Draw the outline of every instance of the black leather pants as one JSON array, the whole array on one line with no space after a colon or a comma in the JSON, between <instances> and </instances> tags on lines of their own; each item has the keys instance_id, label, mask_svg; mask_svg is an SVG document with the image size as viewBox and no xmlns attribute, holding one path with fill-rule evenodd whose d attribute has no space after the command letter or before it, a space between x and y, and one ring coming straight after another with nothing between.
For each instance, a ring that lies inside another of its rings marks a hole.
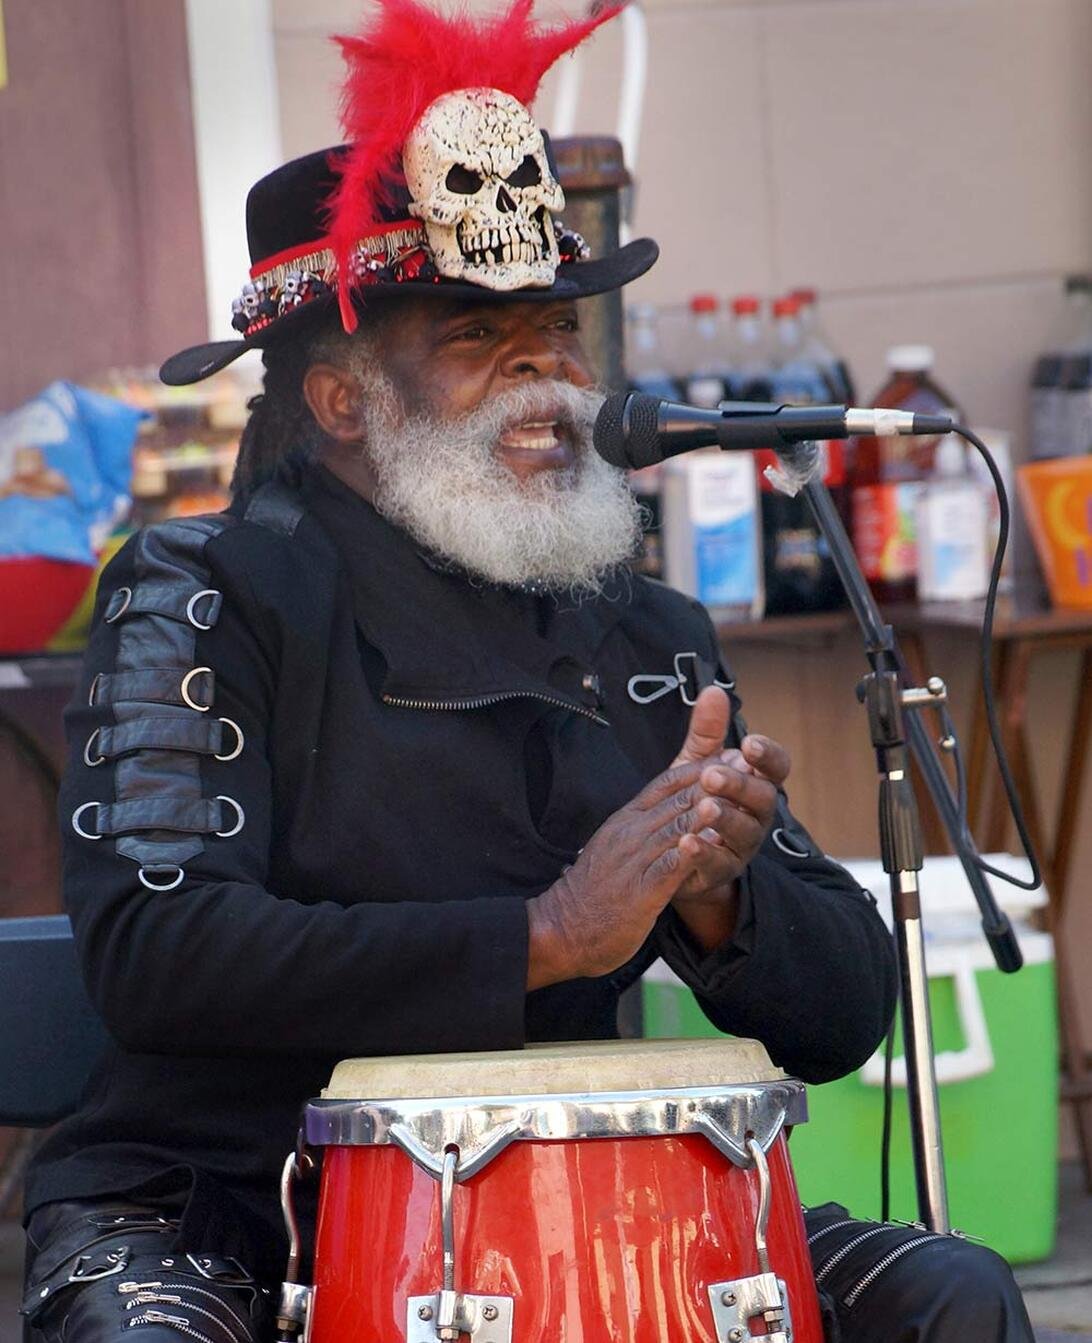
<instances>
[{"instance_id":1,"label":"black leather pants","mask_svg":"<svg viewBox=\"0 0 1092 1343\"><path fill-rule=\"evenodd\" d=\"M931 1234L918 1227L855 1221L842 1206L832 1203L804 1212L810 1252L823 1307L826 1332L829 1343L995 1343L1034 1343L1034 1336L1021 1296L1008 1264L993 1251L957 1236Z\"/></svg>"},{"instance_id":2,"label":"black leather pants","mask_svg":"<svg viewBox=\"0 0 1092 1343\"><path fill-rule=\"evenodd\" d=\"M23 1305L27 1343L111 1343L131 1336L134 1343L266 1343L272 1336L272 1296L238 1261L213 1254L189 1254L173 1249L178 1225L171 1215L122 1203L76 1203L49 1204L33 1215L28 1230L28 1267ZM824 1308L828 1343L1033 1343L1033 1334L1009 1265L991 1251L957 1237L932 1235L917 1228L855 1221L840 1205L828 1204L805 1213L812 1261Z\"/></svg>"},{"instance_id":3,"label":"black leather pants","mask_svg":"<svg viewBox=\"0 0 1092 1343\"><path fill-rule=\"evenodd\" d=\"M28 1226L27 1269L22 1307L25 1343L110 1343L130 1336L133 1343L260 1343L272 1336L271 1294L237 1260L210 1253L187 1253L174 1248L179 1222L168 1213L120 1202L67 1202L48 1204L33 1215Z\"/></svg>"}]
</instances>

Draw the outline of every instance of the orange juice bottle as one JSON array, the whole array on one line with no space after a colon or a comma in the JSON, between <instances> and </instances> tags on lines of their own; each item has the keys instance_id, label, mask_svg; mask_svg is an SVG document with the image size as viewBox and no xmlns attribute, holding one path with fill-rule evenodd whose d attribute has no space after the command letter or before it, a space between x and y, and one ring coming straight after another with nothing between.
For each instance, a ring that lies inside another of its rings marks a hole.
<instances>
[{"instance_id":1,"label":"orange juice bottle","mask_svg":"<svg viewBox=\"0 0 1092 1343\"><path fill-rule=\"evenodd\" d=\"M918 566L915 507L924 482L932 474L938 437L864 436L852 441L849 476L854 546L863 571L879 603L892 603L915 600ZM900 345L888 351L889 378L871 404L926 414L949 414L959 420L963 419L951 396L931 378L935 352L926 345Z\"/></svg>"}]
</instances>

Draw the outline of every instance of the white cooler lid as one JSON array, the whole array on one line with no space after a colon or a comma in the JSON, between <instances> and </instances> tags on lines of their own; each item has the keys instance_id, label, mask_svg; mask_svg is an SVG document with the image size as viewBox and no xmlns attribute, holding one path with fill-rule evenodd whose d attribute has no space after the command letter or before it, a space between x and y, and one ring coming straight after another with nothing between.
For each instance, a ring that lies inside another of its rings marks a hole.
<instances>
[{"instance_id":1,"label":"white cooler lid","mask_svg":"<svg viewBox=\"0 0 1092 1343\"><path fill-rule=\"evenodd\" d=\"M978 917L978 906L959 859L955 855L927 856L920 877L924 921L927 927L931 919L970 915ZM1036 891L1025 891L987 874L987 881L1000 907L1014 922L1026 922L1033 911L1046 906L1048 899L1044 886ZM870 890L886 920L890 923L890 889L889 878L878 859L837 859L862 886ZM1003 853L983 856L993 866L1026 880L1030 878L1030 869L1026 859Z\"/></svg>"}]
</instances>

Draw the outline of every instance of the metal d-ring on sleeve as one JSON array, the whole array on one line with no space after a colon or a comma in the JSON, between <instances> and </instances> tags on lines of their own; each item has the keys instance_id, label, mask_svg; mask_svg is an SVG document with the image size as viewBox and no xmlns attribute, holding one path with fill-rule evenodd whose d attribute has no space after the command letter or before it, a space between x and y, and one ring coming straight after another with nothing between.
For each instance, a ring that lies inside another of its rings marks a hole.
<instances>
[{"instance_id":1,"label":"metal d-ring on sleeve","mask_svg":"<svg viewBox=\"0 0 1092 1343\"><path fill-rule=\"evenodd\" d=\"M792 841L797 838L789 834L784 827L779 826L772 831L770 838L777 848L790 857L801 859L810 857L812 852L806 847L795 847Z\"/></svg>"},{"instance_id":2,"label":"metal d-ring on sleeve","mask_svg":"<svg viewBox=\"0 0 1092 1343\"><path fill-rule=\"evenodd\" d=\"M242 730L235 721L220 715L219 722L232 728L236 734L236 744L230 752L214 755L215 759L222 762L232 761L240 755L243 749L245 739Z\"/></svg>"},{"instance_id":3,"label":"metal d-ring on sleeve","mask_svg":"<svg viewBox=\"0 0 1092 1343\"><path fill-rule=\"evenodd\" d=\"M196 592L189 598L186 608L186 615L190 624L199 630L207 631L213 628L219 608L219 603L222 599L222 595L218 589L205 588ZM196 610L197 604L203 598L210 599L210 610L206 613L209 617L209 623L204 623L197 618Z\"/></svg>"},{"instance_id":4,"label":"metal d-ring on sleeve","mask_svg":"<svg viewBox=\"0 0 1092 1343\"><path fill-rule=\"evenodd\" d=\"M118 620L128 608L132 600L132 589L128 586L120 586L110 597L103 617L104 623L111 624Z\"/></svg>"},{"instance_id":5,"label":"metal d-ring on sleeve","mask_svg":"<svg viewBox=\"0 0 1092 1343\"><path fill-rule=\"evenodd\" d=\"M228 838L240 832L245 822L245 814L243 808L236 800L225 795L217 795L217 800L227 803L234 807L237 814L237 819L235 824L231 829L213 832L219 837Z\"/></svg>"},{"instance_id":6,"label":"metal d-ring on sleeve","mask_svg":"<svg viewBox=\"0 0 1092 1343\"><path fill-rule=\"evenodd\" d=\"M85 764L90 767L95 767L101 765L106 760L106 756L102 754L96 754L95 758L91 757L92 746L96 745L101 728L95 728L89 736L84 748L83 757Z\"/></svg>"},{"instance_id":7,"label":"metal d-ring on sleeve","mask_svg":"<svg viewBox=\"0 0 1092 1343\"><path fill-rule=\"evenodd\" d=\"M101 840L104 836L100 833L93 833L86 831L80 826L79 819L83 812L93 807L98 809L102 804L97 801L89 801L76 808L71 817L71 824L76 833L83 838L91 840Z\"/></svg>"},{"instance_id":8,"label":"metal d-ring on sleeve","mask_svg":"<svg viewBox=\"0 0 1092 1343\"><path fill-rule=\"evenodd\" d=\"M211 703L202 705L194 701L189 694L189 684L197 676L203 674L213 678L214 674L211 668L204 666L191 668L182 679L179 691L180 696L185 704L196 711L204 713L211 707Z\"/></svg>"},{"instance_id":9,"label":"metal d-ring on sleeve","mask_svg":"<svg viewBox=\"0 0 1092 1343\"><path fill-rule=\"evenodd\" d=\"M141 866L138 870L138 879L147 889L156 892L166 892L176 889L181 883L185 876L185 870L179 865L163 865L162 867L158 866ZM155 883L148 879L147 872L172 871L176 872L175 878L170 882L163 884Z\"/></svg>"}]
</instances>

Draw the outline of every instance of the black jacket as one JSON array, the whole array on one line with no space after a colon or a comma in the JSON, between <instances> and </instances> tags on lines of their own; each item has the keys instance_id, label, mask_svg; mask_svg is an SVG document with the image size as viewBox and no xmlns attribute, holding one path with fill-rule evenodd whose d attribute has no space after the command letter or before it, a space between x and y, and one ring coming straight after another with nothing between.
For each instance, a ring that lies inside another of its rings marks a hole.
<instances>
[{"instance_id":1,"label":"black jacket","mask_svg":"<svg viewBox=\"0 0 1092 1343\"><path fill-rule=\"evenodd\" d=\"M212 1217L228 1196L276 1229L276 1181L303 1103L324 1085L334 1060L354 1055L519 1048L526 1041L614 1036L617 995L659 954L685 979L720 1029L762 1040L777 1063L808 1080L829 1079L859 1065L879 1043L893 1010L894 974L890 940L870 901L787 813L746 874L742 923L731 945L701 957L668 911L637 959L614 974L525 993L527 929L524 901L549 886L604 819L670 762L682 741L694 692L719 674L716 638L703 608L659 584L625 578L611 597L575 604L471 583L435 565L332 476L310 471L301 492L269 485L243 511L152 526L133 538L103 574L83 685L66 717L72 752L61 800L66 893L88 989L114 1040L80 1111L50 1138L28 1177L28 1208L52 1199L185 1188Z\"/></svg>"}]
</instances>

